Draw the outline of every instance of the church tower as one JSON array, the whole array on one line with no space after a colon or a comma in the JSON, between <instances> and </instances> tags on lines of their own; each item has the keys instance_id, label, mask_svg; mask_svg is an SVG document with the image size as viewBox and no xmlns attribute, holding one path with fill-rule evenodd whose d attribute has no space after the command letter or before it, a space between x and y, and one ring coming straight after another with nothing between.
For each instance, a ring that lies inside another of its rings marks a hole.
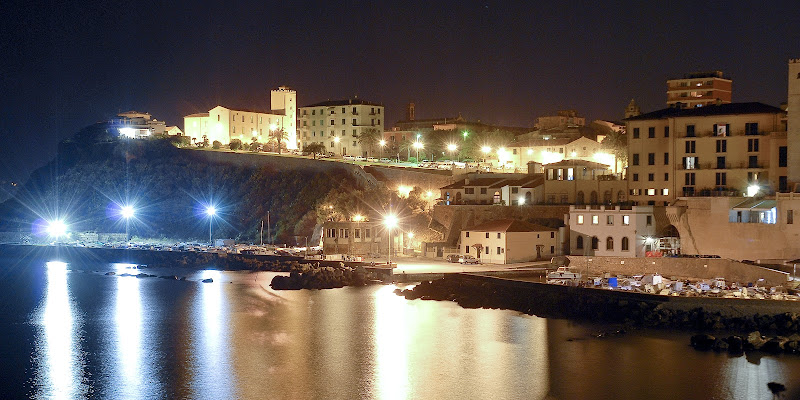
<instances>
[{"instance_id":1,"label":"church tower","mask_svg":"<svg viewBox=\"0 0 800 400\"><path fill-rule=\"evenodd\" d=\"M625 116L626 120L628 118L637 116L641 114L641 112L639 107L632 98L628 106L626 107L625 112Z\"/></svg>"},{"instance_id":2,"label":"church tower","mask_svg":"<svg viewBox=\"0 0 800 400\"><path fill-rule=\"evenodd\" d=\"M787 148L788 162L787 169L788 175L787 179L790 184L790 188L800 183L800 59L790 59L788 66L788 93L787 116Z\"/></svg>"}]
</instances>

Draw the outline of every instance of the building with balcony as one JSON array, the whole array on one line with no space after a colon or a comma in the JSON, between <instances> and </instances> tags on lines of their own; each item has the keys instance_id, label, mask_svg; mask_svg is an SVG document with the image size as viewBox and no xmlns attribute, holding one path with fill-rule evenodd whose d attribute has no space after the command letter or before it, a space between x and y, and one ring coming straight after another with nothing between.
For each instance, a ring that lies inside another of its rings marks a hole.
<instances>
[{"instance_id":1,"label":"building with balcony","mask_svg":"<svg viewBox=\"0 0 800 400\"><path fill-rule=\"evenodd\" d=\"M389 253L389 242L390 232L381 221L371 221L365 218L363 220L353 221L328 221L323 224L323 233L322 242L324 255L343 254L356 256L385 255ZM404 246L404 235L400 229L393 229L391 233L392 243L392 255L402 254Z\"/></svg>"},{"instance_id":2,"label":"building with balcony","mask_svg":"<svg viewBox=\"0 0 800 400\"><path fill-rule=\"evenodd\" d=\"M785 191L787 187L787 155L786 123L787 113L779 108L760 103L731 103L697 108L667 108L626 119L628 136L628 164L627 175L629 200L642 205L666 205L680 196L701 196L740 195L756 188L761 192Z\"/></svg>"},{"instance_id":3,"label":"building with balcony","mask_svg":"<svg viewBox=\"0 0 800 400\"><path fill-rule=\"evenodd\" d=\"M499 219L485 222L462 231L460 236L459 251L461 255L472 255L483 263L490 263L503 264L548 259L558 254L558 237L556 229L512 219Z\"/></svg>"},{"instance_id":4,"label":"building with balcony","mask_svg":"<svg viewBox=\"0 0 800 400\"><path fill-rule=\"evenodd\" d=\"M303 144L320 143L324 145L328 151L338 155L373 156L380 151L378 141L383 137L385 118L384 107L380 104L363 100L358 98L327 101L300 107L298 118L298 125L300 139ZM364 140L359 140L365 132L375 130L373 138L375 143L371 145Z\"/></svg>"},{"instance_id":5,"label":"building with balcony","mask_svg":"<svg viewBox=\"0 0 800 400\"><path fill-rule=\"evenodd\" d=\"M132 111L128 111L117 114L118 115L108 121L110 127L117 129L119 134L124 137L141 139L150 137L154 135L163 135L167 133L167 127L164 121L160 121L156 119L152 118L151 114L144 112Z\"/></svg>"},{"instance_id":6,"label":"building with balcony","mask_svg":"<svg viewBox=\"0 0 800 400\"><path fill-rule=\"evenodd\" d=\"M697 72L683 75L683 78L667 79L667 107L690 108L718 104L727 104L732 102L732 80L725 77L721 71L712 71L710 72Z\"/></svg>"},{"instance_id":7,"label":"building with balcony","mask_svg":"<svg viewBox=\"0 0 800 400\"><path fill-rule=\"evenodd\" d=\"M298 144L296 124L297 115L296 104L296 92L288 87L282 86L277 89L271 91L271 112L227 108L219 105L213 108L207 113L195 113L184 117L184 133L194 143L201 143L207 140L211 143L217 141L224 145L229 144L232 139L240 139L244 144L254 141L261 143L266 143L274 139L277 132L283 131L286 135L281 140L289 150L298 148Z\"/></svg>"},{"instance_id":8,"label":"building with balcony","mask_svg":"<svg viewBox=\"0 0 800 400\"><path fill-rule=\"evenodd\" d=\"M656 231L656 220L653 206L636 206L630 207L610 206L570 206L570 211L566 218L566 224L569 228L570 246L570 255L586 255L632 257L643 257L655 249L657 242Z\"/></svg>"},{"instance_id":9,"label":"building with balcony","mask_svg":"<svg viewBox=\"0 0 800 400\"><path fill-rule=\"evenodd\" d=\"M468 174L465 178L439 189L443 205L526 205L541 204L543 199L543 174L501 174Z\"/></svg>"},{"instance_id":10,"label":"building with balcony","mask_svg":"<svg viewBox=\"0 0 800 400\"><path fill-rule=\"evenodd\" d=\"M543 184L544 204L622 204L628 200L626 195L627 183L620 175L612 172L609 165L580 159L566 159L561 161L544 165L544 180Z\"/></svg>"},{"instance_id":11,"label":"building with balcony","mask_svg":"<svg viewBox=\"0 0 800 400\"><path fill-rule=\"evenodd\" d=\"M577 159L613 165L616 161L614 156L604 151L598 142L586 137L577 138L535 139L519 140L504 149L504 164L511 163L518 168L524 168L530 161L545 165L569 159Z\"/></svg>"}]
</instances>

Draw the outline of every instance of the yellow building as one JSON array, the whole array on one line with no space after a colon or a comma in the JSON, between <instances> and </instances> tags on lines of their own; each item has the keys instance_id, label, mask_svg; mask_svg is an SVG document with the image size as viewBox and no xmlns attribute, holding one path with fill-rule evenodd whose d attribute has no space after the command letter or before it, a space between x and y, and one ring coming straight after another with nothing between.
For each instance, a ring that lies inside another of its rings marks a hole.
<instances>
[{"instance_id":1,"label":"yellow building","mask_svg":"<svg viewBox=\"0 0 800 400\"><path fill-rule=\"evenodd\" d=\"M298 122L301 142L305 144L312 143L322 143L328 151L339 155L374 156L380 153L379 141L383 138L384 130L384 107L379 104L354 98L322 102L300 107L299 118ZM377 132L374 136L374 143L371 147L359 140L363 132L373 129Z\"/></svg>"},{"instance_id":2,"label":"yellow building","mask_svg":"<svg viewBox=\"0 0 800 400\"><path fill-rule=\"evenodd\" d=\"M283 86L271 91L271 113L252 110L236 110L221 106L216 106L207 113L192 114L184 117L184 133L195 143L201 143L206 139L211 143L217 140L224 145L229 144L232 139L239 139L245 144L255 140L260 143L265 143L271 140L278 131L282 130L287 133L283 141L288 149L298 149L298 143L296 121L297 114L296 105L296 92Z\"/></svg>"},{"instance_id":3,"label":"yellow building","mask_svg":"<svg viewBox=\"0 0 800 400\"><path fill-rule=\"evenodd\" d=\"M597 141L584 137L580 137L576 139L565 138L547 139L532 139L520 142L499 151L504 153L501 159L505 164L513 163L516 168L523 168L530 162L536 162L544 165L570 159L576 159L601 163L614 166L615 157L602 149L601 145Z\"/></svg>"},{"instance_id":4,"label":"yellow building","mask_svg":"<svg viewBox=\"0 0 800 400\"><path fill-rule=\"evenodd\" d=\"M503 264L530 261L541 259L548 259L557 254L558 248L557 230L552 228L511 219L503 219L484 222L461 232L459 248L460 254L471 255L478 259L483 263Z\"/></svg>"},{"instance_id":5,"label":"yellow building","mask_svg":"<svg viewBox=\"0 0 800 400\"><path fill-rule=\"evenodd\" d=\"M666 205L680 196L740 195L756 189L763 193L787 188L786 112L778 108L760 103L732 103L694 108L667 108L627 119L628 145L628 172L629 200L642 205Z\"/></svg>"}]
</instances>

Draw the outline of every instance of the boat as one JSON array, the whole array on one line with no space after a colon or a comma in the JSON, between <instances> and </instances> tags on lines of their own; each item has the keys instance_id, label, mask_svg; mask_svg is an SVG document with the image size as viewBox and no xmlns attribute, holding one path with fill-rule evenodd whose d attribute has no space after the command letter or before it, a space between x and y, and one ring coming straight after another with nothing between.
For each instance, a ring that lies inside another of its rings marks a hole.
<instances>
[{"instance_id":1,"label":"boat","mask_svg":"<svg viewBox=\"0 0 800 400\"><path fill-rule=\"evenodd\" d=\"M571 271L566 267L562 266L557 268L556 270L547 274L547 281L569 281L576 280L580 279L581 275L577 273Z\"/></svg>"}]
</instances>

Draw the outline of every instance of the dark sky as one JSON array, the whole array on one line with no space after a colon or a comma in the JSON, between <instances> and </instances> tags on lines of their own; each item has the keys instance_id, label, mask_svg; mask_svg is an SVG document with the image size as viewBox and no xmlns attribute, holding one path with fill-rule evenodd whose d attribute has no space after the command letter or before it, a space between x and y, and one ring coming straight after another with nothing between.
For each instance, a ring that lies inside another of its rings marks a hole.
<instances>
[{"instance_id":1,"label":"dark sky","mask_svg":"<svg viewBox=\"0 0 800 400\"><path fill-rule=\"evenodd\" d=\"M774 106L786 100L787 59L800 56L800 7L796 1L754 2L668 2L663 9L644 1L604 5L593 2L476 2L472 1L332 2L284 1L146 2L5 0L0 11L0 179L20 179L53 157L57 141L92 123L133 108L183 128L182 115L205 111L216 105L268 109L268 89L286 84L297 90L300 105L354 95L385 104L388 123L403 117L406 102L415 101L418 118L463 114L466 118L507 125L531 126L536 118L566 108L575 108L589 119L620 119L629 100L634 97L645 112L665 107L665 79L700 70L722 70L733 79L733 101L760 101Z\"/></svg>"}]
</instances>

